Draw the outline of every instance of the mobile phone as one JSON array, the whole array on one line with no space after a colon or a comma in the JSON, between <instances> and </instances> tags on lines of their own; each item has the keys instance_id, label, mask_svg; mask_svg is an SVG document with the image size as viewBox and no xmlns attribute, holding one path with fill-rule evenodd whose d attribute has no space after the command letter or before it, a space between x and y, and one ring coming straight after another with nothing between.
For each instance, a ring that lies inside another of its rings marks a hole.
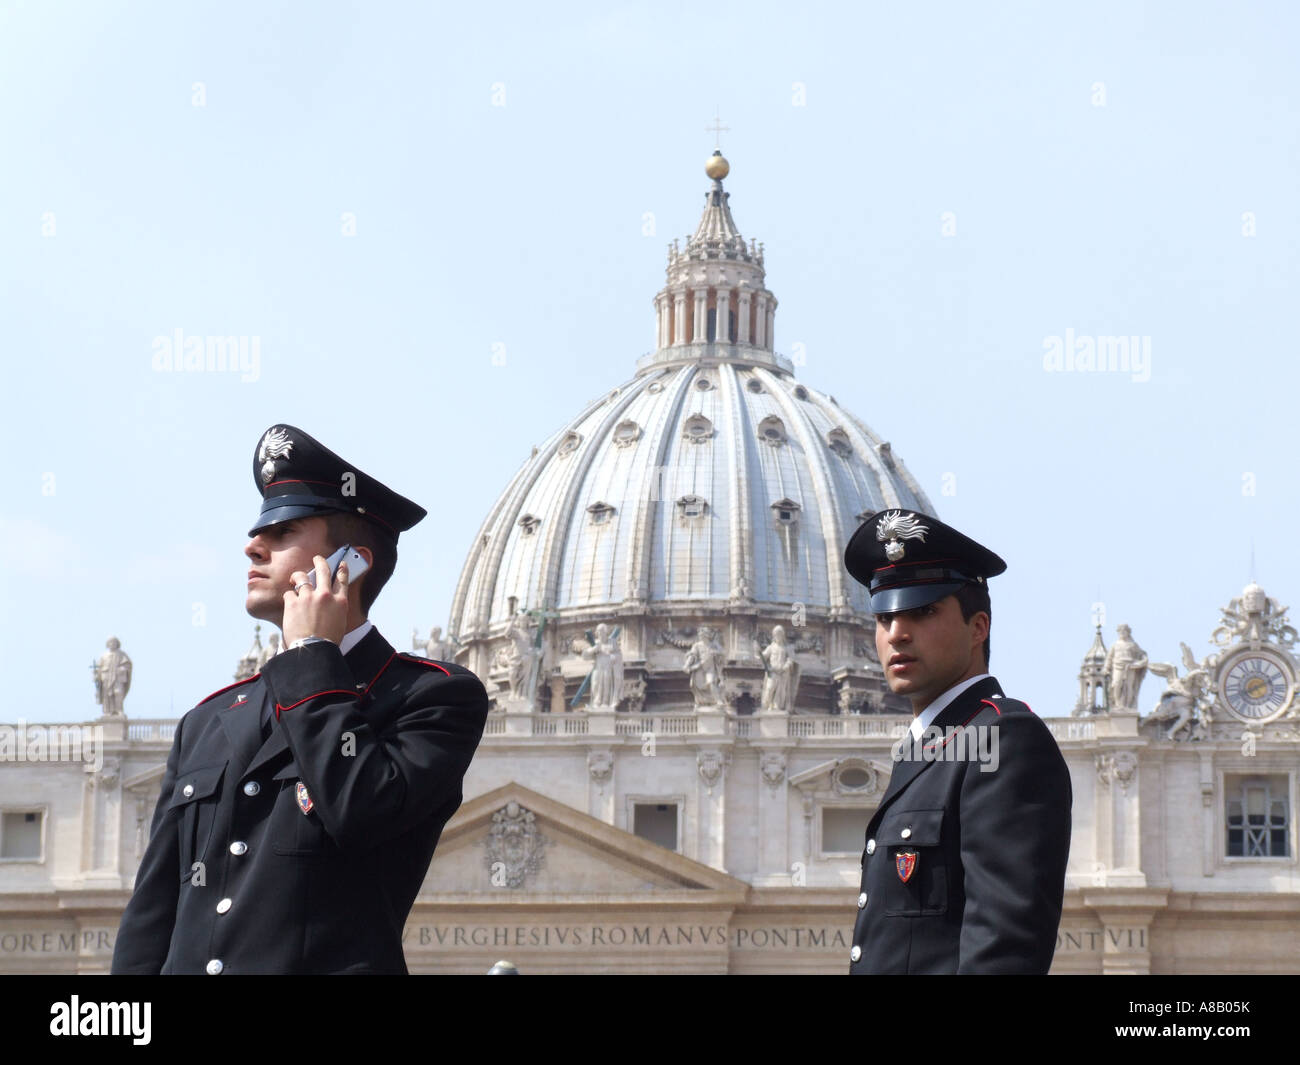
<instances>
[{"instance_id":1,"label":"mobile phone","mask_svg":"<svg viewBox=\"0 0 1300 1065\"><path fill-rule=\"evenodd\" d=\"M327 559L331 578L331 582L336 575L340 563L346 560L349 570L349 584L368 569L369 565L361 554L349 544L341 547ZM314 588L316 584L316 572L314 567L307 574L308 583Z\"/></svg>"}]
</instances>

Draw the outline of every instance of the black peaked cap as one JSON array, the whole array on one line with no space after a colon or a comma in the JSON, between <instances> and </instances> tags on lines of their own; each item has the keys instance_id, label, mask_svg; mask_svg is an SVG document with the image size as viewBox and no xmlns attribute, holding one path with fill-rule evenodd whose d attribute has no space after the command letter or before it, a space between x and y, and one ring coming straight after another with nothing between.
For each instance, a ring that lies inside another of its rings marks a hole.
<instances>
[{"instance_id":1,"label":"black peaked cap","mask_svg":"<svg viewBox=\"0 0 1300 1065\"><path fill-rule=\"evenodd\" d=\"M873 613L889 613L913 609L938 601L967 584L985 585L988 578L1004 573L1007 564L992 551L930 515L915 511L892 509L871 514L856 531L845 549L844 562L851 576L871 590L870 606Z\"/></svg>"},{"instance_id":2,"label":"black peaked cap","mask_svg":"<svg viewBox=\"0 0 1300 1065\"><path fill-rule=\"evenodd\" d=\"M250 536L274 525L297 518L334 513L356 514L385 530L394 539L427 516L425 509L397 493L325 447L307 433L291 425L277 424L268 429L260 438L253 455L253 477L264 501Z\"/></svg>"}]
</instances>

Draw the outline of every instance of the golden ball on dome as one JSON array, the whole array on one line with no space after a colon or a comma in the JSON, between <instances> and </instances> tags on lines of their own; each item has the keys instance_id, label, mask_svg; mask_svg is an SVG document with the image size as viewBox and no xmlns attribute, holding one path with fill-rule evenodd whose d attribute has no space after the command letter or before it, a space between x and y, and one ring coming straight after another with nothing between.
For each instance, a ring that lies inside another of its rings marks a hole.
<instances>
[{"instance_id":1,"label":"golden ball on dome","mask_svg":"<svg viewBox=\"0 0 1300 1065\"><path fill-rule=\"evenodd\" d=\"M709 178L716 180L720 180L726 177L729 172L729 163L722 155L720 150L716 150L706 163L706 173Z\"/></svg>"}]
</instances>

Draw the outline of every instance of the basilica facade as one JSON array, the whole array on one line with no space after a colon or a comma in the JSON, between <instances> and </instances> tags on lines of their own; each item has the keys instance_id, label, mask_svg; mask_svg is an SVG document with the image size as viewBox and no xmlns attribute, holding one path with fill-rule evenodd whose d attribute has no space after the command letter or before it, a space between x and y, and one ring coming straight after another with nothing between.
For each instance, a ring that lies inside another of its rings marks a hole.
<instances>
[{"instance_id":1,"label":"basilica facade","mask_svg":"<svg viewBox=\"0 0 1300 1065\"><path fill-rule=\"evenodd\" d=\"M847 972L866 824L890 777L893 747L911 716L884 684L865 592L842 567L842 549L865 516L886 508L936 510L890 445L828 394L804 383L774 342L777 297L767 288L763 246L740 236L729 205L727 160L713 154L703 214L693 235L669 248L665 284L654 300L655 347L530 454L484 518L455 589L448 625L416 649L470 667L494 699L485 734L465 782L465 803L447 826L405 932L411 971L480 973L504 958L524 972ZM1218 651L1203 661L1151 662L1126 626L1107 644L1099 627L1076 679L1063 677L1061 705L1033 708L1046 720L1070 767L1074 798L1070 861L1053 973L1300 972L1300 893L1295 816L1300 739L1295 630L1279 602L1253 583L1225 607L1206 604L1204 627ZM101 717L58 726L0 725L0 972L104 971L151 821L176 721L129 716L117 658L106 664ZM261 644L239 663L240 674L256 670Z\"/></svg>"}]
</instances>

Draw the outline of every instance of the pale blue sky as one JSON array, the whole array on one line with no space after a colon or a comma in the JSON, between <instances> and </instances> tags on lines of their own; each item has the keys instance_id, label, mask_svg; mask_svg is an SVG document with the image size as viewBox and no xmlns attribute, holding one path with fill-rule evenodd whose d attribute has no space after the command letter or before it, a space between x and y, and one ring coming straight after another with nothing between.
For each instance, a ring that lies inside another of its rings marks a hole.
<instances>
[{"instance_id":1,"label":"pale blue sky","mask_svg":"<svg viewBox=\"0 0 1300 1065\"><path fill-rule=\"evenodd\" d=\"M994 582L993 672L1041 715L1069 713L1097 599L1107 604L1106 641L1123 620L1153 658L1178 662L1180 639L1204 655L1221 606L1255 574L1272 596L1300 604L1293 438L1298 261L1297 6L1288 3L564 4L132 4L0 3L0 344L6 372L3 649L10 696L0 720L82 720L97 714L87 667L113 633L136 662L129 716L176 716L228 680L254 626L243 611L246 531L258 508L250 458L261 431L278 420L297 425L428 508L431 517L403 538L398 572L371 615L395 644L446 620L457 575L483 515L522 461L589 398L623 382L651 343L667 242L694 229L702 203L712 115L720 109L732 207L742 234L765 242L779 350L807 352L799 374L889 439L947 520L1003 554L1011 568ZM183 332L260 337L259 378L154 371L154 337ZM1150 336L1150 376L1044 372L1045 337ZM343 213L355 214L356 237L341 235Z\"/></svg>"}]
</instances>

